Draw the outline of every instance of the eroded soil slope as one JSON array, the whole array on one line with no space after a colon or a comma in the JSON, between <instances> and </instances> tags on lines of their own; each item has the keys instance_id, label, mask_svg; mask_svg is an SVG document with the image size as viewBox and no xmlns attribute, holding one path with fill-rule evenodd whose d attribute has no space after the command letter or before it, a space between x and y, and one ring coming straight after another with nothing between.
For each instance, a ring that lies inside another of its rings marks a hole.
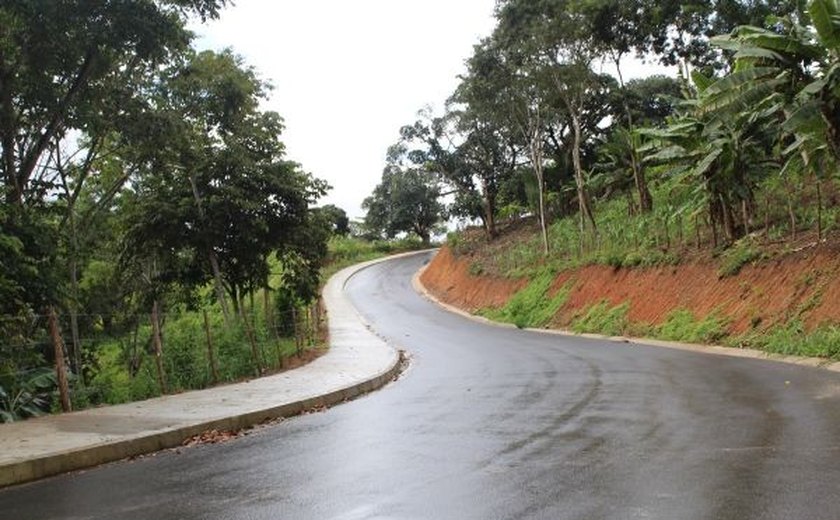
<instances>
[{"instance_id":1,"label":"eroded soil slope","mask_svg":"<svg viewBox=\"0 0 840 520\"><path fill-rule=\"evenodd\" d=\"M551 326L564 327L587 308L605 300L612 305L629 304L628 318L634 322L659 326L673 310L685 309L702 318L713 313L727 320L730 334L739 334L753 328L761 329L787 322L792 319L801 319L809 328L826 323L840 323L840 254L834 246L821 245L742 267L737 275L720 277L718 266L711 262L690 262L679 265L648 268L615 268L597 265L584 267L559 273L553 283L554 290L568 284L572 287L569 297L551 322ZM468 254L457 256L445 246L436 256L421 277L421 281L432 293L443 301L472 312L504 305L515 292L527 284L527 280L505 278L483 274L470 274L474 259Z\"/></svg>"}]
</instances>

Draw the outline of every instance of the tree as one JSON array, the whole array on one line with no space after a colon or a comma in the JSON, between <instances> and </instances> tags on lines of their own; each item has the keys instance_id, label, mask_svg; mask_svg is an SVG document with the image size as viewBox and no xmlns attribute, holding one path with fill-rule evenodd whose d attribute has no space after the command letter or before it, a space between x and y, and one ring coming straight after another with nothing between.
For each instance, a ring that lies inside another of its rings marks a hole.
<instances>
[{"instance_id":1,"label":"tree","mask_svg":"<svg viewBox=\"0 0 840 520\"><path fill-rule=\"evenodd\" d=\"M187 17L215 18L226 0L161 0L144 2L42 2L10 1L0 6L0 183L3 199L11 208L6 217L16 221L9 229L36 225L39 233L18 235L24 249L41 248L24 240L52 240L48 247L58 252L38 262L40 276L56 284L25 302L17 299L22 309L36 305L63 303L70 310L72 338L70 345L72 368L78 371L79 359L78 330L79 278L84 244L91 242L85 232L94 227L91 219L112 200L128 179L128 173L110 179L111 185L82 213L77 206L91 178L97 174L96 159L109 153L145 107L143 99L159 68L185 51L192 36L185 28ZM65 303L60 301L65 284L70 286ZM58 269L67 269L69 276L58 276ZM51 258L55 263L42 261Z\"/></svg>"},{"instance_id":2,"label":"tree","mask_svg":"<svg viewBox=\"0 0 840 520\"><path fill-rule=\"evenodd\" d=\"M187 286L197 286L213 279L223 311L226 291L237 310L244 294L264 285L268 275L267 258L272 252L284 250L298 239L298 234L309 218L309 206L325 193L326 184L301 171L299 165L283 159L283 146L279 139L283 122L276 113L259 111L259 102L269 88L229 50L218 54L206 50L171 72L169 83L163 85L159 95L165 107L159 118L167 124L171 143L148 159L149 171L139 179L134 189L127 251L140 258L149 254L170 267L160 272L165 277L174 277Z\"/></svg>"},{"instance_id":3,"label":"tree","mask_svg":"<svg viewBox=\"0 0 840 520\"><path fill-rule=\"evenodd\" d=\"M578 2L562 0L553 0L536 4L522 0L510 0L500 3L496 13L499 23L494 36L513 58L513 64L532 85L532 89L552 88L571 129L571 153L581 220L581 231L587 221L593 234L598 233L581 158L581 151L588 137L584 120L587 100L593 96L597 97L604 88L608 88L608 79L593 72L590 65L600 52L592 35L587 30L586 17ZM544 119L545 105L541 109L534 107L540 114L537 119ZM540 99L532 93L530 99Z\"/></svg>"},{"instance_id":4,"label":"tree","mask_svg":"<svg viewBox=\"0 0 840 520\"><path fill-rule=\"evenodd\" d=\"M835 0L811 0L808 9L777 20L770 29L748 26L740 27L731 34L715 38L713 42L734 55L734 67L731 73L714 83L696 74L697 80L706 84L701 110L720 118L774 118L782 123L776 137L784 157L783 174L799 172L813 177L817 198L817 236L822 239L822 183L829 177L826 172L836 172L840 153L840 75L840 4Z\"/></svg>"},{"instance_id":5,"label":"tree","mask_svg":"<svg viewBox=\"0 0 840 520\"><path fill-rule=\"evenodd\" d=\"M375 187L372 194L363 201L362 207L366 210L365 225L368 229L381 236L392 238L401 233L412 233L418 236L426 246L430 243L433 230L443 219L443 205L439 202L440 190L432 175L418 167L405 165L405 149L397 145L389 150L388 164L384 169L381 182Z\"/></svg>"},{"instance_id":6,"label":"tree","mask_svg":"<svg viewBox=\"0 0 840 520\"><path fill-rule=\"evenodd\" d=\"M103 110L110 102L119 107L117 96L131 96L130 79L140 70L150 71L187 47L191 35L184 26L187 15L197 14L203 18L215 18L225 0L170 0L153 2L6 2L0 9L0 144L2 151L0 170L7 202L23 206L41 199L50 185L51 177L44 155L72 129L83 131L103 120Z\"/></svg>"},{"instance_id":7,"label":"tree","mask_svg":"<svg viewBox=\"0 0 840 520\"><path fill-rule=\"evenodd\" d=\"M347 236L350 232L350 221L345 211L337 206L330 204L328 204L315 209L316 213L320 214L321 218L325 220L332 234L340 236Z\"/></svg>"}]
</instances>

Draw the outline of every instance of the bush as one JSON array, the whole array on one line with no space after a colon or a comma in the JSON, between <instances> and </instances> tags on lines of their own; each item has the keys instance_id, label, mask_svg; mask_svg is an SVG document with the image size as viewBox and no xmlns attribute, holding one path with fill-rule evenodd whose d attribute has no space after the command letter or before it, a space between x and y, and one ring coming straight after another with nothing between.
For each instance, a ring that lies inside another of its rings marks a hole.
<instances>
[{"instance_id":1,"label":"bush","mask_svg":"<svg viewBox=\"0 0 840 520\"><path fill-rule=\"evenodd\" d=\"M614 336L623 334L630 329L630 324L627 316L630 304L626 302L613 307L607 301L603 301L588 308L583 315L573 321L572 326L572 330L578 333L596 333Z\"/></svg>"},{"instance_id":2,"label":"bush","mask_svg":"<svg viewBox=\"0 0 840 520\"><path fill-rule=\"evenodd\" d=\"M721 265L718 272L719 277L723 278L736 275L748 263L761 259L763 256L762 252L755 247L749 238L738 241L734 244L721 255Z\"/></svg>"},{"instance_id":3,"label":"bush","mask_svg":"<svg viewBox=\"0 0 840 520\"><path fill-rule=\"evenodd\" d=\"M727 336L726 327L726 322L713 313L701 320L697 320L691 311L684 309L677 309L670 313L663 324L659 326L656 332L657 336L667 340L709 344L719 342Z\"/></svg>"},{"instance_id":4,"label":"bush","mask_svg":"<svg viewBox=\"0 0 840 520\"><path fill-rule=\"evenodd\" d=\"M512 323L520 328L531 327L542 327L548 324L566 302L573 284L569 282L561 288L552 296L548 294L554 279L552 272L546 271L534 278L529 284L514 295L505 306L500 309L485 311L484 315L491 319Z\"/></svg>"},{"instance_id":5,"label":"bush","mask_svg":"<svg viewBox=\"0 0 840 520\"><path fill-rule=\"evenodd\" d=\"M737 338L736 342L739 346L757 348L772 353L826 358L840 361L840 326L827 324L820 326L809 332L805 328L804 323L800 320L794 320L782 326L775 327L763 332L753 333Z\"/></svg>"}]
</instances>

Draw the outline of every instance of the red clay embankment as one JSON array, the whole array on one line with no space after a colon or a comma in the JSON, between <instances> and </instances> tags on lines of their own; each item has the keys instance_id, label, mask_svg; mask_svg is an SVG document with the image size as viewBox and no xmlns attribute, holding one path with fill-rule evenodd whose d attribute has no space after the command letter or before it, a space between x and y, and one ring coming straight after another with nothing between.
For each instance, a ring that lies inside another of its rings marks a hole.
<instances>
[{"instance_id":1,"label":"red clay embankment","mask_svg":"<svg viewBox=\"0 0 840 520\"><path fill-rule=\"evenodd\" d=\"M556 277L553 287L559 287L571 281L573 285L569 298L552 321L552 326L563 327L584 309L606 300L612 305L629 304L628 316L631 321L656 325L661 324L671 312L677 309L687 309L700 319L712 313L728 319L730 334L742 333L753 327L763 328L800 317L809 328L824 323L840 323L840 254L833 248L818 246L751 265L745 265L737 275L722 278L718 274L718 267L712 263L694 263L648 268L615 268L597 265L561 272ZM442 301L471 312L488 307L496 308L505 304L512 295L526 284L527 280L470 274L473 258L467 254L456 257L449 248L443 247L422 275L421 280L428 290Z\"/></svg>"}]
</instances>

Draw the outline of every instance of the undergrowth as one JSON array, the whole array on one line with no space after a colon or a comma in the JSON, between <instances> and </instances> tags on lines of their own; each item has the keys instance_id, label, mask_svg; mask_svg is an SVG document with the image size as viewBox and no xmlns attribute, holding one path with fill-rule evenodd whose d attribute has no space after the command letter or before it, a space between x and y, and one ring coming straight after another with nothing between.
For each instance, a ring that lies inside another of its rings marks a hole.
<instances>
[{"instance_id":1,"label":"undergrowth","mask_svg":"<svg viewBox=\"0 0 840 520\"><path fill-rule=\"evenodd\" d=\"M557 290L553 295L549 295L554 276L552 272L545 271L532 279L528 285L516 293L512 297L504 307L497 309L488 309L481 313L487 317L494 320L511 323L520 328L531 327L542 327L546 326L566 302L573 283L569 282Z\"/></svg>"},{"instance_id":2,"label":"undergrowth","mask_svg":"<svg viewBox=\"0 0 840 520\"><path fill-rule=\"evenodd\" d=\"M676 309L670 313L662 324L656 328L656 337L660 339L683 342L711 344L721 342L727 335L727 321L714 312L701 319L697 319L693 313L686 309Z\"/></svg>"},{"instance_id":3,"label":"undergrowth","mask_svg":"<svg viewBox=\"0 0 840 520\"><path fill-rule=\"evenodd\" d=\"M628 318L629 303L624 303L614 306L610 305L609 301L602 301L587 308L576 318L572 320L571 329L577 333L595 333L613 336L616 336L627 333L630 329L630 322Z\"/></svg>"},{"instance_id":4,"label":"undergrowth","mask_svg":"<svg viewBox=\"0 0 840 520\"><path fill-rule=\"evenodd\" d=\"M760 332L753 332L734 338L731 343L734 346L754 348L777 354L827 358L840 361L840 326L828 324L821 325L807 332L803 321L796 319L783 326L772 327L768 330Z\"/></svg>"}]
</instances>

